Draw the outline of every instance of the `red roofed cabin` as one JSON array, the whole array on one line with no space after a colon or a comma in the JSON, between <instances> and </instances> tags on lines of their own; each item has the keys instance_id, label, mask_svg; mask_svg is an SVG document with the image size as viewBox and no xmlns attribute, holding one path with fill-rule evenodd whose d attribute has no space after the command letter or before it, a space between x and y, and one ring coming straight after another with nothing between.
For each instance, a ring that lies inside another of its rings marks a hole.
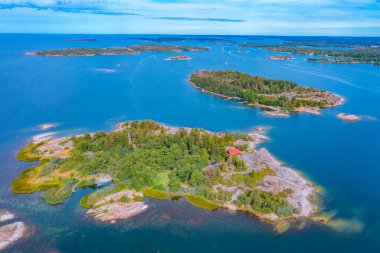
<instances>
[{"instance_id":1,"label":"red roofed cabin","mask_svg":"<svg viewBox=\"0 0 380 253\"><path fill-rule=\"evenodd\" d=\"M229 148L227 151L228 154L232 156L240 155L241 153L242 152L238 149L233 148Z\"/></svg>"}]
</instances>

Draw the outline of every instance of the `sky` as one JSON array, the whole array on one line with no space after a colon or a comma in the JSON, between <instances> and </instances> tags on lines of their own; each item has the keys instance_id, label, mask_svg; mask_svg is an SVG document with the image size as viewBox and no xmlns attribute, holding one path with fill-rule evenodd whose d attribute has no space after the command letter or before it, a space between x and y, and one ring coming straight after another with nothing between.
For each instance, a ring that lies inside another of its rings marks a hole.
<instances>
[{"instance_id":1,"label":"sky","mask_svg":"<svg viewBox=\"0 0 380 253\"><path fill-rule=\"evenodd\" d=\"M55 33L88 34L199 34L242 35L312 35L345 36L380 36L380 0L234 0L100 0L0 0L0 33Z\"/></svg>"}]
</instances>

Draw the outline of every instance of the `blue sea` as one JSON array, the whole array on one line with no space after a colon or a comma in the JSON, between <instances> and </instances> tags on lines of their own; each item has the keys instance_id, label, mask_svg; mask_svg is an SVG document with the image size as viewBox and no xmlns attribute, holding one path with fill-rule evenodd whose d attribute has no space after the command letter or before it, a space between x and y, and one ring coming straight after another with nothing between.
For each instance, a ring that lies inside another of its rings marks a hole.
<instances>
[{"instance_id":1,"label":"blue sea","mask_svg":"<svg viewBox=\"0 0 380 253\"><path fill-rule=\"evenodd\" d=\"M159 36L136 35L43 35L1 34L0 42L0 209L7 209L17 214L17 220L25 221L28 227L28 235L5 252L161 252L309 252L380 252L380 68L369 64L325 64L306 62L307 56L297 56L291 61L271 61L266 58L275 54L261 49L249 48L246 54L238 53L240 43L280 43L282 38L264 37L228 37L176 36L169 42L153 42L148 40ZM273 227L243 213L230 213L225 210L208 211L191 206L184 200L175 201L146 199L150 207L148 211L127 221L120 221L115 224L97 223L85 216L85 210L79 206L79 199L89 193L91 189L77 191L70 200L61 205L52 206L45 203L38 192L27 195L16 195L11 192L10 182L32 164L15 160L15 155L34 135L42 133L38 126L44 123L57 123L58 127L51 130L60 135L70 135L87 131L112 130L118 121L149 119L175 126L198 127L213 131L248 131L257 126L267 126L270 141L263 145L276 157L287 165L298 170L320 188L320 212L330 214L343 225L334 228L311 222L301 231L295 227L280 235L273 232ZM187 83L190 73L201 69L216 70L231 69L266 77L290 80L304 86L312 86L342 95L346 100L342 106L324 110L321 115L295 114L288 118L276 118L264 116L261 110L199 92ZM76 47L104 47L133 45L144 43L158 43L166 45L210 46L210 51L184 53L193 59L189 61L163 61L176 53L142 53L138 55L82 57L41 57L24 55L30 51ZM335 117L340 112L364 116L362 121L346 122ZM76 40L82 38L97 38L91 41ZM102 69L114 70L105 73Z\"/></svg>"}]
</instances>

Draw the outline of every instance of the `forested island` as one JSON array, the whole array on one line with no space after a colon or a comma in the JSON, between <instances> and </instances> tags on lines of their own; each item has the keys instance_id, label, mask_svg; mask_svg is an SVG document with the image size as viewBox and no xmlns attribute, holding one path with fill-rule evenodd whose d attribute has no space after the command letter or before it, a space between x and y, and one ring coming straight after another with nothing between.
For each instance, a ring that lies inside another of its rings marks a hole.
<instances>
[{"instance_id":1,"label":"forested island","mask_svg":"<svg viewBox=\"0 0 380 253\"><path fill-rule=\"evenodd\" d=\"M258 44L242 44L239 46L247 48L254 47L265 49L270 51L312 56L325 56L320 58L308 58L308 61L312 62L329 63L368 63L379 66L380 64L380 47L364 46L356 48L345 49L326 49L315 47L310 47L278 44L274 45Z\"/></svg>"},{"instance_id":2,"label":"forested island","mask_svg":"<svg viewBox=\"0 0 380 253\"><path fill-rule=\"evenodd\" d=\"M253 106L258 106L269 109L276 112L283 113L301 111L315 113L324 108L338 106L343 102L343 98L335 94L323 90L319 90L312 87L302 87L293 82L276 79L270 79L230 70L216 71L211 71L203 70L193 73L190 78L190 81L194 86L203 91L229 99L236 99Z\"/></svg>"},{"instance_id":3,"label":"forested island","mask_svg":"<svg viewBox=\"0 0 380 253\"><path fill-rule=\"evenodd\" d=\"M12 184L13 192L20 194L42 191L42 197L50 204L62 203L71 196L77 188L90 187L108 182L113 183L95 191L81 200L80 204L89 209L88 214L99 220L108 221L130 217L149 208L143 201L143 197L151 197L160 199L173 198L186 198L193 205L211 210L221 207L236 210L246 211L264 220L275 221L293 217L309 217L315 214L317 208L313 201L316 193L316 188L292 169L285 167L264 148L258 148L257 145L267 139L261 127L250 133L214 133L200 129L172 127L161 125L153 121L146 120L120 123L116 130L107 133L100 131L93 134L87 133L78 136L55 138L38 139L21 149L17 156L18 159L26 161L39 161L39 164L24 171Z\"/></svg>"},{"instance_id":4,"label":"forested island","mask_svg":"<svg viewBox=\"0 0 380 253\"><path fill-rule=\"evenodd\" d=\"M126 55L137 54L141 52L172 52L195 51L207 51L210 49L207 47L185 46L170 46L151 44L143 44L139 45L121 47L101 48L71 48L56 50L46 50L42 51L28 52L27 55L38 56L85 56L108 55Z\"/></svg>"}]
</instances>

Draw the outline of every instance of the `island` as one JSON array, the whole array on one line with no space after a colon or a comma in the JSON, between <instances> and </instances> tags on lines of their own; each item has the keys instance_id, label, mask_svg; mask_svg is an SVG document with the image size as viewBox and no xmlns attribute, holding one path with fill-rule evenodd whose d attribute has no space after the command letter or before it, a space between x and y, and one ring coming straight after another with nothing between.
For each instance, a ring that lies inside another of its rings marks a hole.
<instances>
[{"instance_id":1,"label":"island","mask_svg":"<svg viewBox=\"0 0 380 253\"><path fill-rule=\"evenodd\" d=\"M328 49L317 47L308 47L300 45L276 44L267 45L265 44L242 44L239 46L247 48L254 47L263 49L275 52L281 52L285 53L302 55L313 56L322 56L320 57L308 58L308 62L331 63L367 63L372 64L376 66L380 66L380 47L364 46L354 48L342 49Z\"/></svg>"},{"instance_id":2,"label":"island","mask_svg":"<svg viewBox=\"0 0 380 253\"><path fill-rule=\"evenodd\" d=\"M23 237L26 230L26 226L23 222L19 221L18 222L8 223L10 224L2 225L0 224L0 250L2 250L8 247ZM8 221L15 219L15 215L6 210L0 210L0 223Z\"/></svg>"},{"instance_id":3,"label":"island","mask_svg":"<svg viewBox=\"0 0 380 253\"><path fill-rule=\"evenodd\" d=\"M207 51L210 49L207 47L185 46L170 46L151 44L140 44L142 45L125 46L121 47L101 48L71 48L55 50L49 50L30 52L26 53L27 55L36 56L81 56L112 55L130 55L137 54L141 52L168 52L199 51Z\"/></svg>"},{"instance_id":4,"label":"island","mask_svg":"<svg viewBox=\"0 0 380 253\"><path fill-rule=\"evenodd\" d=\"M271 60L279 61L290 60L294 58L290 56L269 56L268 59Z\"/></svg>"},{"instance_id":5,"label":"island","mask_svg":"<svg viewBox=\"0 0 380 253\"><path fill-rule=\"evenodd\" d=\"M101 39L95 38L75 38L71 39L66 39L63 41L68 42L91 42L98 41Z\"/></svg>"},{"instance_id":6,"label":"island","mask_svg":"<svg viewBox=\"0 0 380 253\"><path fill-rule=\"evenodd\" d=\"M202 129L166 126L150 120L124 122L117 125L116 129L107 133L102 131L69 137L51 138L47 140L33 142L20 150L17 158L26 161L39 161L38 164L24 171L11 183L14 194L26 194L42 190L41 196L50 204L61 204L78 189L85 187L95 187L99 188L80 200L80 205L88 209L87 215L101 221L114 222L119 219L127 219L145 211L149 207L144 202L144 198L168 199L185 198L193 205L210 210L218 208L247 212L263 220L276 223L283 220L313 217L317 210L316 200L317 188L297 172L278 161L264 148L257 146L268 139L265 135L265 129L261 127L247 133L214 133Z\"/></svg>"},{"instance_id":7,"label":"island","mask_svg":"<svg viewBox=\"0 0 380 253\"><path fill-rule=\"evenodd\" d=\"M329 107L339 106L343 101L342 97L327 91L316 89L312 87L302 87L295 83L288 81L276 79L271 79L257 76L253 76L245 73L230 70L216 71L201 70L192 74L190 78L190 82L193 86L202 91L227 99L235 99L250 106L257 106L271 111L273 117L276 113L280 116L290 112L302 112L318 114L321 109Z\"/></svg>"},{"instance_id":8,"label":"island","mask_svg":"<svg viewBox=\"0 0 380 253\"><path fill-rule=\"evenodd\" d=\"M182 60L191 60L191 58L185 55L177 55L179 56L175 56L164 59L167 60L175 60L173 61Z\"/></svg>"}]
</instances>

